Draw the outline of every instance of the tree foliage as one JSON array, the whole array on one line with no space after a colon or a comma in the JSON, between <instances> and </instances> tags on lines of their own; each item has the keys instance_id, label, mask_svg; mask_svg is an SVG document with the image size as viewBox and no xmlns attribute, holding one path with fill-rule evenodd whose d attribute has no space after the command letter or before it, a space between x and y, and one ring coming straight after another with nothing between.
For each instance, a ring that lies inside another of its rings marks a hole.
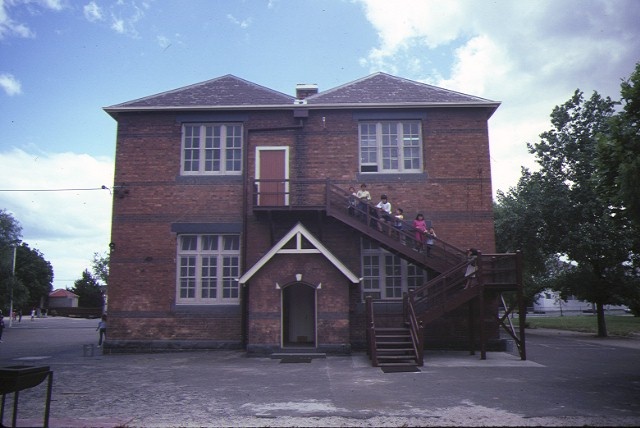
<instances>
[{"instance_id":1,"label":"tree foliage","mask_svg":"<svg viewBox=\"0 0 640 428\"><path fill-rule=\"evenodd\" d=\"M82 274L82 278L75 281L74 283L74 287L68 290L79 296L78 303L79 307L92 308L103 307L104 303L104 296L102 287L95 277L93 277L87 268Z\"/></svg>"},{"instance_id":2,"label":"tree foliage","mask_svg":"<svg viewBox=\"0 0 640 428\"><path fill-rule=\"evenodd\" d=\"M25 242L17 248L16 267L16 278L21 286L25 288L26 292L24 296L16 295L14 289L14 307L26 309L36 307L42 307L52 289L54 274L53 269L49 261L45 260L43 255L38 249L31 249Z\"/></svg>"},{"instance_id":3,"label":"tree foliage","mask_svg":"<svg viewBox=\"0 0 640 428\"><path fill-rule=\"evenodd\" d=\"M0 309L8 312L10 304L11 294L13 292L14 298L22 296L26 293L26 289L24 289L12 275L14 259L14 247L19 245L22 234L22 228L19 222L9 213L5 209L0 209Z\"/></svg>"},{"instance_id":4,"label":"tree foliage","mask_svg":"<svg viewBox=\"0 0 640 428\"><path fill-rule=\"evenodd\" d=\"M608 195L611 200L617 216L621 222L626 219L630 222L629 227L633 230L632 234L633 240L632 244L630 262L634 269L631 274L627 273L627 277L636 277L640 271L640 120L640 63L637 63L634 71L628 80L623 80L621 87L621 111L613 117L610 123L610 133L601 136L598 142L597 155L598 172L601 192ZM629 294L627 303L636 316L640 316L640 289L636 288Z\"/></svg>"},{"instance_id":5,"label":"tree foliage","mask_svg":"<svg viewBox=\"0 0 640 428\"><path fill-rule=\"evenodd\" d=\"M636 230L640 231L640 177L640 63L637 63L634 71L628 80L624 80L621 85L621 103L623 107L621 112L613 117L610 123L610 132L601 136L597 149L597 159L601 184L601 191L608 194L612 199L616 207L620 209L620 214L628 217L634 224Z\"/></svg>"},{"instance_id":6,"label":"tree foliage","mask_svg":"<svg viewBox=\"0 0 640 428\"><path fill-rule=\"evenodd\" d=\"M105 290L108 285L109 275L109 268L110 258L108 254L101 255L96 252L93 257L92 267L92 271L95 278L100 280L104 286Z\"/></svg>"},{"instance_id":7,"label":"tree foliage","mask_svg":"<svg viewBox=\"0 0 640 428\"><path fill-rule=\"evenodd\" d=\"M22 309L27 310L34 307L41 307L52 289L53 275L53 270L51 265L37 249L30 248L28 244L20 241L22 228L17 220L5 210L0 210L0 300L5 309L9 308L12 295L14 309ZM14 246L15 248L15 276L12 277L14 261Z\"/></svg>"},{"instance_id":8,"label":"tree foliage","mask_svg":"<svg viewBox=\"0 0 640 428\"><path fill-rule=\"evenodd\" d=\"M619 216L620 204L614 192L603 192L601 176L596 159L602 137L610 134L615 126L615 104L611 99L601 97L596 91L587 100L579 89L568 101L554 108L551 117L551 129L541 134L539 143L528 145L529 150L535 157L540 169L532 173L524 169L517 187L504 194L499 194L496 211L497 243L507 251L517 246L525 251L525 282L528 278L539 287L551 285L565 295L572 295L596 304L599 336L607 336L603 305L627 302L637 291L637 277L634 273L632 264L635 235L627 216ZM573 266L569 269L549 269L560 256Z\"/></svg>"},{"instance_id":9,"label":"tree foliage","mask_svg":"<svg viewBox=\"0 0 640 428\"><path fill-rule=\"evenodd\" d=\"M0 209L0 247L8 246L19 242L22 235L22 228L19 222L9 213L4 209Z\"/></svg>"},{"instance_id":10,"label":"tree foliage","mask_svg":"<svg viewBox=\"0 0 640 428\"><path fill-rule=\"evenodd\" d=\"M546 274L546 263L550 255L544 244L545 221L541 211L541 200L543 196L538 181L532 180L532 175L528 170L523 168L521 177L516 187L506 194L500 191L497 195L497 201L494 205L494 213L497 250L501 252L514 252L520 249L524 255L523 277L524 295L528 307L535 301L535 297L543 288L540 278Z\"/></svg>"}]
</instances>

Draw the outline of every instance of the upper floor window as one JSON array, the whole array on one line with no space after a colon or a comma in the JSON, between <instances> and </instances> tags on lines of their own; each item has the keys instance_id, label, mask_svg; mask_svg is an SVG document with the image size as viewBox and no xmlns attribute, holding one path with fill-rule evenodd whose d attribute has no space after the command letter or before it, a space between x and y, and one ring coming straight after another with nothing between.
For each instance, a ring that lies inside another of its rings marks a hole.
<instances>
[{"instance_id":1,"label":"upper floor window","mask_svg":"<svg viewBox=\"0 0 640 428\"><path fill-rule=\"evenodd\" d=\"M415 289L425 284L428 279L427 272L421 268L385 250L373 241L363 238L361 246L363 276L362 287L362 298L370 296L376 299L387 299L394 300L403 298L403 293L411 289Z\"/></svg>"},{"instance_id":2,"label":"upper floor window","mask_svg":"<svg viewBox=\"0 0 640 428\"><path fill-rule=\"evenodd\" d=\"M422 172L422 146L421 125L420 121L384 121L382 122L360 122L359 127L360 155L360 172L397 173L408 173Z\"/></svg>"},{"instance_id":3,"label":"upper floor window","mask_svg":"<svg viewBox=\"0 0 640 428\"><path fill-rule=\"evenodd\" d=\"M182 165L181 170L182 174L199 175L241 174L242 165L243 128L240 124L208 124L183 124L182 147Z\"/></svg>"},{"instance_id":4,"label":"upper floor window","mask_svg":"<svg viewBox=\"0 0 640 428\"><path fill-rule=\"evenodd\" d=\"M179 235L178 244L178 256L177 303L192 304L238 303L239 299L239 284L237 280L240 275L240 235L194 234Z\"/></svg>"}]
</instances>

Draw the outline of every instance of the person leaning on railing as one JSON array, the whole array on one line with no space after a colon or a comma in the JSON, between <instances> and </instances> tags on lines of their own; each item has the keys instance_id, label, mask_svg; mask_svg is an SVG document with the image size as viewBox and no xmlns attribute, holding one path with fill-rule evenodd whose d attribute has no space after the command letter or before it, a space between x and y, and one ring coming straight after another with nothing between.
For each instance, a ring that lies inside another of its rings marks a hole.
<instances>
[{"instance_id":1,"label":"person leaning on railing","mask_svg":"<svg viewBox=\"0 0 640 428\"><path fill-rule=\"evenodd\" d=\"M388 200L387 194L382 194L380 202L375 206L376 210L375 215L376 219L382 218L386 223L390 223L392 220L392 213L391 204ZM378 219L377 224L378 230L382 231L382 225Z\"/></svg>"},{"instance_id":2,"label":"person leaning on railing","mask_svg":"<svg viewBox=\"0 0 640 428\"><path fill-rule=\"evenodd\" d=\"M358 199L357 194L354 187L352 186L350 187L349 188L349 194L347 200L347 207L349 215L352 216L355 214L355 210L357 206L358 202Z\"/></svg>"},{"instance_id":3,"label":"person leaning on railing","mask_svg":"<svg viewBox=\"0 0 640 428\"><path fill-rule=\"evenodd\" d=\"M371 199L370 192L365 188L367 187L365 183L361 183L360 190L356 193L356 197L357 197L359 201L358 206L358 217L364 219L366 215L368 207L368 204Z\"/></svg>"},{"instance_id":4,"label":"person leaning on railing","mask_svg":"<svg viewBox=\"0 0 640 428\"><path fill-rule=\"evenodd\" d=\"M467 289L472 283L476 277L477 266L478 250L474 248L469 248L467 251L467 267L465 273L465 277L466 279L464 289Z\"/></svg>"}]
</instances>

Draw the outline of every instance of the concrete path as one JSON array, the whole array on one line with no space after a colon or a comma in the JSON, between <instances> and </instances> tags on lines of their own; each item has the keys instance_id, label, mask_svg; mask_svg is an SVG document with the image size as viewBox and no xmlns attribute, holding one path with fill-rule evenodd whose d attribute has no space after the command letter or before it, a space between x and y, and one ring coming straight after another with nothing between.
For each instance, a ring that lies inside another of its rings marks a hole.
<instances>
[{"instance_id":1,"label":"concrete path","mask_svg":"<svg viewBox=\"0 0 640 428\"><path fill-rule=\"evenodd\" d=\"M83 345L97 342L97 320L48 318L23 321L5 332L0 348L0 366L23 364L49 366L54 373L50 426L61 427L334 426L640 426L640 338L597 338L592 335L551 330L527 330L527 362L509 353L489 353L486 360L460 352L427 351L421 372L383 373L381 369L372 367L365 354L314 359L309 363L284 363L270 358L247 358L242 352L228 351L119 355L83 354ZM42 385L20 392L17 426L37 426L43 423L45 389ZM10 425L12 394L6 402L4 424Z\"/></svg>"}]
</instances>

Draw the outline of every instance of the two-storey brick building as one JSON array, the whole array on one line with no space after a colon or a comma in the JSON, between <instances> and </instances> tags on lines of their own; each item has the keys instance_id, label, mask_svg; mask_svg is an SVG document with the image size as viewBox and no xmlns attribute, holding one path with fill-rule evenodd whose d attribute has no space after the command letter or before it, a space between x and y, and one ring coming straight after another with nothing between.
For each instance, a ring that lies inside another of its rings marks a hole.
<instances>
[{"instance_id":1,"label":"two-storey brick building","mask_svg":"<svg viewBox=\"0 0 640 428\"><path fill-rule=\"evenodd\" d=\"M486 254L494 251L491 178L487 122L500 103L384 74L380 72L320 93L315 85L298 85L296 97L284 94L230 75L105 108L118 123L109 294L110 330L107 350L242 348L257 353L306 348L321 351L345 352L366 346L370 322L364 302L368 296L376 303L377 322L398 322L403 295L465 261L463 248L476 247ZM497 338L497 323L486 327L487 317L468 318L478 294L463 299L426 322L424 335L427 346L458 346L487 333L489 340ZM427 258L410 223L421 212L438 233L434 251ZM399 233L372 208L383 194L404 212L404 227ZM348 210L349 187L359 188L365 182L373 203ZM481 299L480 311L490 315L496 312L496 295Z\"/></svg>"}]
</instances>

